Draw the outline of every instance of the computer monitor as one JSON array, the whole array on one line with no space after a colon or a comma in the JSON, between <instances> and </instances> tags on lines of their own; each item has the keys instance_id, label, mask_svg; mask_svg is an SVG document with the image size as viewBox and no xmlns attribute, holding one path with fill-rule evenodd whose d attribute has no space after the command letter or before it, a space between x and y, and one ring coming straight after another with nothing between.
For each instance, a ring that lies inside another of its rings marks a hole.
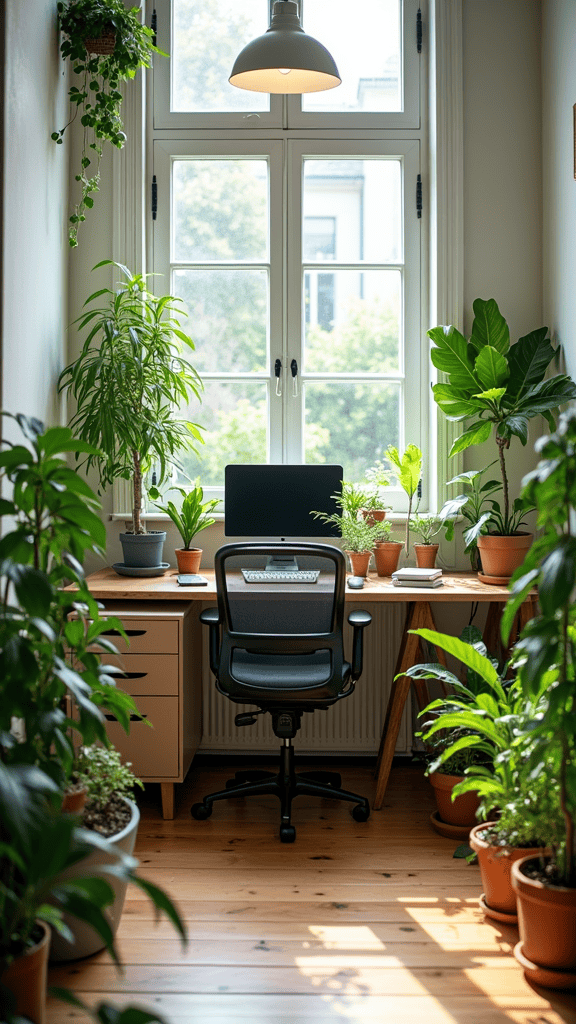
<instances>
[{"instance_id":1,"label":"computer monitor","mask_svg":"<svg viewBox=\"0 0 576 1024\"><path fill-rule=\"evenodd\" d=\"M333 514L341 511L332 495L341 493L343 470L340 465L244 465L230 464L225 467L225 535L229 537L248 537L256 539L281 540L341 536L338 527L313 517L310 512L317 511Z\"/></svg>"}]
</instances>

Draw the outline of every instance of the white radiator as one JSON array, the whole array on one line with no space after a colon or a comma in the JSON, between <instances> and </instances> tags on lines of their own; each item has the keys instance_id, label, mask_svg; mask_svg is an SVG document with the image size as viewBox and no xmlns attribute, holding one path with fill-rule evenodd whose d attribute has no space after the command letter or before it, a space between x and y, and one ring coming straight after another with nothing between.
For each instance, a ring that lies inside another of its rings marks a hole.
<instances>
[{"instance_id":1,"label":"white radiator","mask_svg":"<svg viewBox=\"0 0 576 1024\"><path fill-rule=\"evenodd\" d=\"M304 715L295 745L300 753L342 753L372 754L378 751L388 698L405 618L405 610L402 604L367 603L361 603L372 615L372 624L364 631L364 670L354 694L326 710ZM280 741L273 734L269 715L258 716L256 724L237 728L234 723L235 715L250 708L235 704L216 691L208 660L208 643L203 643L203 735L200 750L224 753L239 751L249 754L277 749ZM411 707L407 701L396 748L396 753L410 753L412 741ZM351 657L352 629L345 623L345 653Z\"/></svg>"}]
</instances>

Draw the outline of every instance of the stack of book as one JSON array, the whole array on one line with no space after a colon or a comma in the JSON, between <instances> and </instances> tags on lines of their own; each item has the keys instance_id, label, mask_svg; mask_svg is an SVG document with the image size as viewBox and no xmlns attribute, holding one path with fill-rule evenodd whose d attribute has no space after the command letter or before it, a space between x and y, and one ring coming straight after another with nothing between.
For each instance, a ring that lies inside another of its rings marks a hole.
<instances>
[{"instance_id":1,"label":"stack of book","mask_svg":"<svg viewBox=\"0 0 576 1024\"><path fill-rule=\"evenodd\" d=\"M392 573L392 581L395 586L404 587L410 587L435 588L443 585L442 574L442 569L431 569L406 567Z\"/></svg>"}]
</instances>

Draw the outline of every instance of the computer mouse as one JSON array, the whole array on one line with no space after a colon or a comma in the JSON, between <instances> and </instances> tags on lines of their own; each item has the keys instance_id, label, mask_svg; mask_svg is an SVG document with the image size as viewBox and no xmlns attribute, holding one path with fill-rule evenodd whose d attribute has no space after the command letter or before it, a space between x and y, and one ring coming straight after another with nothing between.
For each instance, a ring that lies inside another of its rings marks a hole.
<instances>
[{"instance_id":1,"label":"computer mouse","mask_svg":"<svg viewBox=\"0 0 576 1024\"><path fill-rule=\"evenodd\" d=\"M352 576L348 578L347 583L348 587L355 589L359 589L363 588L365 581L363 577L357 576Z\"/></svg>"}]
</instances>

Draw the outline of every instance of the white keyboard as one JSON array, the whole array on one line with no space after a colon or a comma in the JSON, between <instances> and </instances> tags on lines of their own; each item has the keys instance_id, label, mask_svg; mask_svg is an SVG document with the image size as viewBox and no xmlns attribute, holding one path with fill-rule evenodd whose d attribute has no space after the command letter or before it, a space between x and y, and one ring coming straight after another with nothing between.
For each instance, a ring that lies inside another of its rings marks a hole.
<instances>
[{"instance_id":1,"label":"white keyboard","mask_svg":"<svg viewBox=\"0 0 576 1024\"><path fill-rule=\"evenodd\" d=\"M252 570L242 569L241 571L246 582L249 583L316 583L321 570L296 570L292 571L282 570Z\"/></svg>"}]
</instances>

